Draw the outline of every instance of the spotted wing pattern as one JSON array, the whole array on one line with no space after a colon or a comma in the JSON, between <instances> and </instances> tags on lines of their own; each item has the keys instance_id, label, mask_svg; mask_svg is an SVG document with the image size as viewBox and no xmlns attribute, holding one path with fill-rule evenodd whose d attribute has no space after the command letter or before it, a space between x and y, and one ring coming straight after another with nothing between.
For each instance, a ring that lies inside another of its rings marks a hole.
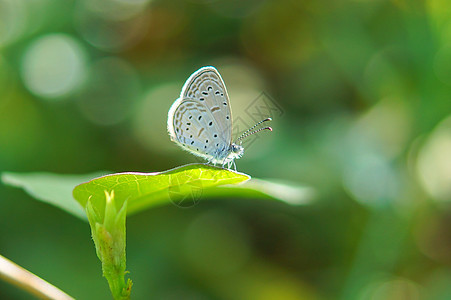
<instances>
[{"instance_id":1,"label":"spotted wing pattern","mask_svg":"<svg viewBox=\"0 0 451 300\"><path fill-rule=\"evenodd\" d=\"M232 118L228 94L224 83L218 71L214 67L208 66L210 67L204 67L193 73L188 79L182 89L180 99L192 99L197 102L202 104L208 111L210 111L213 118L212 122L218 130L221 138L230 145L231 144L232 130Z\"/></svg>"},{"instance_id":2,"label":"spotted wing pattern","mask_svg":"<svg viewBox=\"0 0 451 300\"><path fill-rule=\"evenodd\" d=\"M172 139L183 148L192 152L196 155L204 158L215 163L221 162L228 154L230 146L221 136L221 129L217 126L217 122L214 121L214 117L212 113L203 102L201 102L196 99L178 99L173 105L169 113L168 124L168 129Z\"/></svg>"}]
</instances>

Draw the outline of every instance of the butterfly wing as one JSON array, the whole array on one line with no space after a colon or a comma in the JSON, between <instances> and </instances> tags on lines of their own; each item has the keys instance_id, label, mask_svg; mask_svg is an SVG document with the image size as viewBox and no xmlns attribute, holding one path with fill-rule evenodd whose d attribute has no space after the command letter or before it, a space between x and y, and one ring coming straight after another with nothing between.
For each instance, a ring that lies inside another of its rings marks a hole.
<instances>
[{"instance_id":1,"label":"butterfly wing","mask_svg":"<svg viewBox=\"0 0 451 300\"><path fill-rule=\"evenodd\" d=\"M202 104L207 110L211 112L212 120L215 126L219 131L221 138L229 145L231 144L232 132L232 118L228 94L225 85L219 72L213 67L210 66L199 69L190 76L183 87L180 98L183 99L192 99L197 102Z\"/></svg>"},{"instance_id":2,"label":"butterfly wing","mask_svg":"<svg viewBox=\"0 0 451 300\"><path fill-rule=\"evenodd\" d=\"M180 98L175 101L170 110L168 116L168 130L172 140L180 146L198 156L202 157L215 163L222 161L228 154L230 147L221 136L221 130L213 120L212 114L205 104L195 99L184 99Z\"/></svg>"}]
</instances>

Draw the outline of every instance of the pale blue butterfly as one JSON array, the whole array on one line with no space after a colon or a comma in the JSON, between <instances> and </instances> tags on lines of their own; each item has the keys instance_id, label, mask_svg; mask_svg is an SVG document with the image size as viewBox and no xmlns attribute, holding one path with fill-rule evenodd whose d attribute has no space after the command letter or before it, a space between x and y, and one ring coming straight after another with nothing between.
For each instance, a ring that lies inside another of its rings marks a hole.
<instances>
[{"instance_id":1,"label":"pale blue butterfly","mask_svg":"<svg viewBox=\"0 0 451 300\"><path fill-rule=\"evenodd\" d=\"M246 131L234 142L232 142L232 118L228 94L224 83L218 71L213 66L207 66L199 69L188 78L183 87L179 98L174 102L169 111L168 116L168 131L171 139L184 149L196 155L205 159L210 163L223 165L228 164L228 169L232 165L236 168L234 160L240 158L244 154L244 149L241 143L242 139L263 130L268 130L273 131L271 127L261 128L251 132L254 128L264 122L272 120L270 118L264 119Z\"/></svg>"}]
</instances>

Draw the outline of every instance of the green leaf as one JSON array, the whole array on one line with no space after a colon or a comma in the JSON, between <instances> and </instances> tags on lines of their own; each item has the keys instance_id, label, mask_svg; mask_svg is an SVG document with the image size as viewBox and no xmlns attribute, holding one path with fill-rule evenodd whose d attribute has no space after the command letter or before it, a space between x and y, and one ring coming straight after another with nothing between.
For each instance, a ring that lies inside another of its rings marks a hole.
<instances>
[{"instance_id":1,"label":"green leaf","mask_svg":"<svg viewBox=\"0 0 451 300\"><path fill-rule=\"evenodd\" d=\"M172 202L177 204L179 200L188 197L195 201L197 196L203 193L203 191L216 186L228 184L236 184L250 179L249 175L203 164L193 164L180 167L163 172L153 173L123 173L113 174L94 179L75 188L73 194L75 199L85 208L88 198L98 212L105 212L105 191L110 193L114 190L117 206L121 207L123 202L127 199L128 205L127 214L134 213L156 205L160 205Z\"/></svg>"},{"instance_id":2,"label":"green leaf","mask_svg":"<svg viewBox=\"0 0 451 300\"><path fill-rule=\"evenodd\" d=\"M316 194L313 188L301 186L298 184L288 182L275 179L270 179L266 180L253 178L239 185L227 185L205 190L204 196L209 197L237 197L242 198L265 199L276 200L284 202L291 205L302 205L310 203L315 198Z\"/></svg>"},{"instance_id":3,"label":"green leaf","mask_svg":"<svg viewBox=\"0 0 451 300\"><path fill-rule=\"evenodd\" d=\"M52 205L64 210L69 213L86 221L86 215L83 209L78 202L75 201L72 195L73 188L82 182L90 180L104 174L99 172L91 174L77 175L65 175L46 173L24 173L26 174L4 172L1 178L4 184L17 187L22 188L31 196L38 200Z\"/></svg>"},{"instance_id":4,"label":"green leaf","mask_svg":"<svg viewBox=\"0 0 451 300\"><path fill-rule=\"evenodd\" d=\"M110 191L114 189L119 203L118 208L125 198L129 198L127 214L138 212L155 205L161 205L171 203L185 207L201 198L206 199L228 197L278 200L291 204L306 204L314 197L313 189L274 180L250 179L249 175L201 164L184 166L160 173L122 173L98 177L106 173L104 172L80 175L68 175L45 173L2 173L2 179L5 184L22 188L32 197L60 208L86 221L86 215L84 211L88 197L93 195L93 201L104 201L104 190Z\"/></svg>"}]
</instances>

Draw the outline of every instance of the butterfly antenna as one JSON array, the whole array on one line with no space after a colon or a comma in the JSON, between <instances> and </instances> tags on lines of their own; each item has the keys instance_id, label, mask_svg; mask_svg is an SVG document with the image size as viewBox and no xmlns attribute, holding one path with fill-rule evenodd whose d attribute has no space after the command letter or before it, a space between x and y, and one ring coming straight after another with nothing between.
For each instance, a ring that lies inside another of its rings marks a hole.
<instances>
[{"instance_id":1,"label":"butterfly antenna","mask_svg":"<svg viewBox=\"0 0 451 300\"><path fill-rule=\"evenodd\" d=\"M263 123L268 121L272 121L272 118L269 117L257 123L253 126L241 134L241 136L237 138L236 142L239 141L248 136L252 134L247 134L254 129L254 128ZM268 128L270 128L269 126ZM254 133L256 133L255 131ZM272 132L272 129L271 130Z\"/></svg>"},{"instance_id":2,"label":"butterfly antenna","mask_svg":"<svg viewBox=\"0 0 451 300\"><path fill-rule=\"evenodd\" d=\"M243 139L248 137L249 136L257 133L261 131L266 130L272 131L272 128L270 127L264 127L266 128L261 128L259 129L244 135L241 135L240 138L237 139L236 142L243 140Z\"/></svg>"}]
</instances>

